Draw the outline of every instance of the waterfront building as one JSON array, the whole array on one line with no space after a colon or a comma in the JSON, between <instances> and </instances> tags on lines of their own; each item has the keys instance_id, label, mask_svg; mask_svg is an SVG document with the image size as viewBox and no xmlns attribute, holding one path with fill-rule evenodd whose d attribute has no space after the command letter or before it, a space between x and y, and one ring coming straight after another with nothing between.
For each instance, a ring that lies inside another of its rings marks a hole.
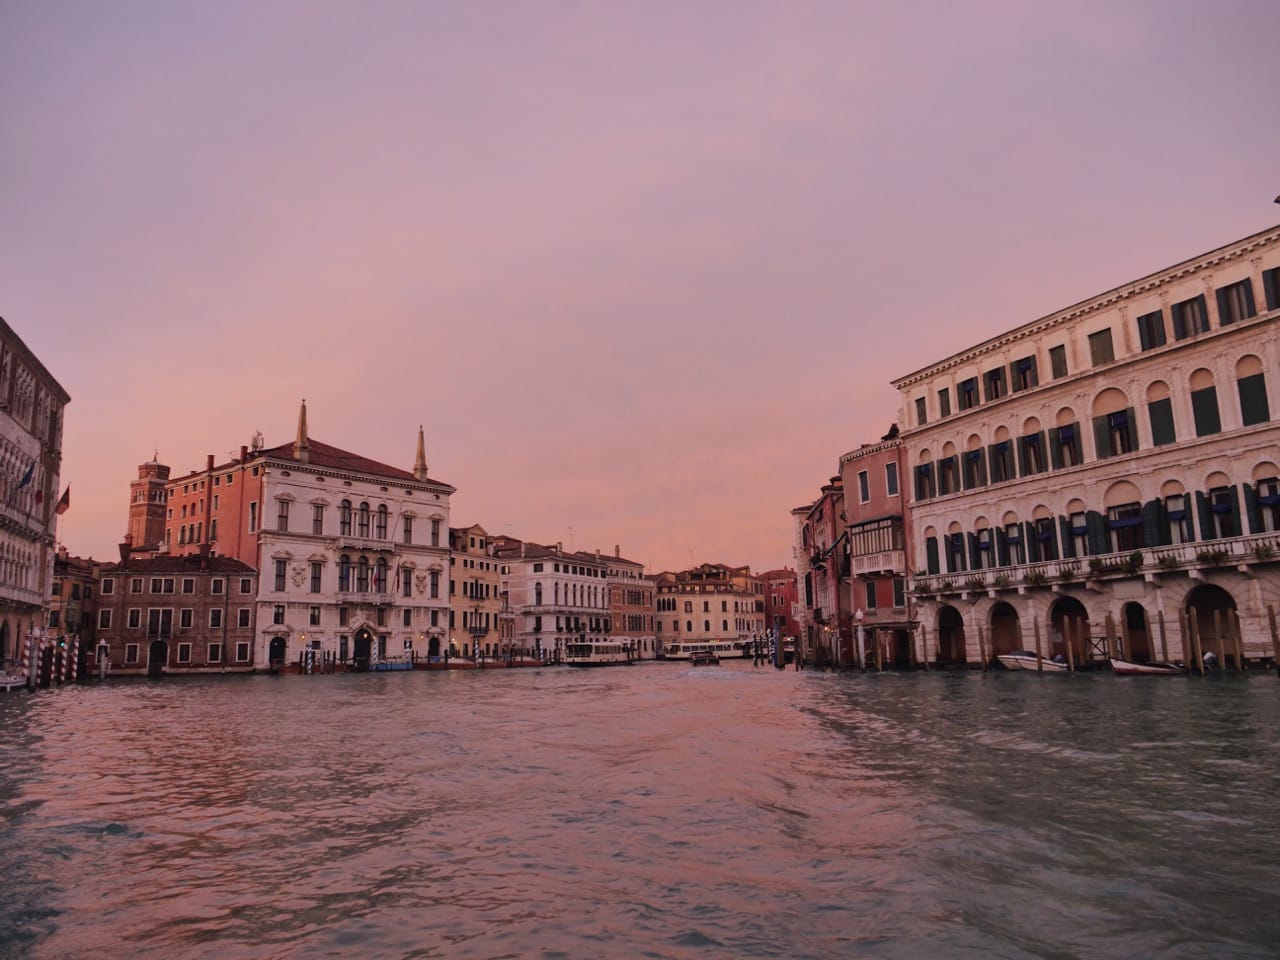
<instances>
[{"instance_id":1,"label":"waterfront building","mask_svg":"<svg viewBox=\"0 0 1280 960\"><path fill-rule=\"evenodd\" d=\"M895 428L878 442L863 445L839 458L843 493L844 527L841 536L848 561L847 583L850 596L844 608L851 609L855 656L862 666L913 665L916 661L912 642L913 616L906 584L909 571L906 549L907 511L902 489L904 447ZM839 553L828 550L824 556L824 566L835 562Z\"/></svg>"},{"instance_id":2,"label":"waterfront building","mask_svg":"<svg viewBox=\"0 0 1280 960\"><path fill-rule=\"evenodd\" d=\"M614 638L620 640L633 651L636 659L656 659L660 653L655 628L655 586L653 578L645 575L643 563L622 558L619 545L615 545L613 556L595 554L605 565L608 594L608 608Z\"/></svg>"},{"instance_id":3,"label":"waterfront building","mask_svg":"<svg viewBox=\"0 0 1280 960\"><path fill-rule=\"evenodd\" d=\"M497 539L495 546L503 585L514 619L514 654L545 660L562 661L566 643L613 639L613 625L609 614L606 564L597 555L579 552L565 552L561 542L548 546L504 536Z\"/></svg>"},{"instance_id":4,"label":"waterfront building","mask_svg":"<svg viewBox=\"0 0 1280 960\"><path fill-rule=\"evenodd\" d=\"M767 631L764 585L761 579L751 574L749 566L733 567L717 563L705 563L697 567L679 572L666 571L656 576L656 631L659 648L665 650L675 643L705 643L726 642L746 644L765 637Z\"/></svg>"},{"instance_id":5,"label":"waterfront building","mask_svg":"<svg viewBox=\"0 0 1280 960\"><path fill-rule=\"evenodd\" d=\"M1223 663L1272 655L1271 623L1280 583L1280 434L1277 428L1280 309L1280 228L1271 228L1083 300L923 367L892 382L901 393L911 515L909 550L917 569L909 582L918 604L920 650L941 663L972 664L1015 649L1036 649L1081 661L1119 650L1129 657L1197 661L1209 650Z\"/></svg>"},{"instance_id":6,"label":"waterfront building","mask_svg":"<svg viewBox=\"0 0 1280 960\"><path fill-rule=\"evenodd\" d=\"M845 492L841 476L835 475L821 490L819 497L807 507L793 513L797 520L797 565L803 569L803 594L800 620L801 632L801 648L796 654L817 666L856 666L859 662L854 646L855 631L850 592L843 587L849 578L850 562L845 524Z\"/></svg>"},{"instance_id":7,"label":"waterfront building","mask_svg":"<svg viewBox=\"0 0 1280 960\"><path fill-rule=\"evenodd\" d=\"M60 547L55 555L53 571L53 580L47 626L48 634L78 637L81 651L93 650L97 611L96 594L103 563L94 559L70 556L65 547Z\"/></svg>"},{"instance_id":8,"label":"waterfront building","mask_svg":"<svg viewBox=\"0 0 1280 960\"><path fill-rule=\"evenodd\" d=\"M54 523L62 501L59 492L64 409L70 398L64 389L7 323L0 318L0 666L20 658L20 647L33 630L42 631L47 623L55 553Z\"/></svg>"},{"instance_id":9,"label":"waterfront building","mask_svg":"<svg viewBox=\"0 0 1280 960\"><path fill-rule=\"evenodd\" d=\"M500 629L502 608L501 579L492 541L481 525L450 529L449 636L449 655L470 658L479 656L492 657L509 654L511 650L510 642L504 643Z\"/></svg>"},{"instance_id":10,"label":"waterfront building","mask_svg":"<svg viewBox=\"0 0 1280 960\"><path fill-rule=\"evenodd\" d=\"M231 461L218 463L209 455L205 469L167 480L164 548L176 556L209 551L238 560L261 572L255 597L253 662L260 667L336 664L363 670L378 661L441 654L448 625L449 506L455 488L428 475L422 429L418 431L416 461L411 472L311 439L303 403L294 442L264 449L259 438Z\"/></svg>"},{"instance_id":11,"label":"waterfront building","mask_svg":"<svg viewBox=\"0 0 1280 960\"><path fill-rule=\"evenodd\" d=\"M258 576L252 565L206 551L184 555L133 555L128 541L121 545L121 561L101 567L97 603L96 640L92 648L82 642L82 650L94 649L93 661L97 663L105 652L111 674L159 676L168 673L249 672L255 667L254 620Z\"/></svg>"},{"instance_id":12,"label":"waterfront building","mask_svg":"<svg viewBox=\"0 0 1280 960\"><path fill-rule=\"evenodd\" d=\"M759 575L764 591L765 621L766 629L778 629L783 637L798 638L800 631L799 618L800 614L796 570L785 567L764 572Z\"/></svg>"}]
</instances>

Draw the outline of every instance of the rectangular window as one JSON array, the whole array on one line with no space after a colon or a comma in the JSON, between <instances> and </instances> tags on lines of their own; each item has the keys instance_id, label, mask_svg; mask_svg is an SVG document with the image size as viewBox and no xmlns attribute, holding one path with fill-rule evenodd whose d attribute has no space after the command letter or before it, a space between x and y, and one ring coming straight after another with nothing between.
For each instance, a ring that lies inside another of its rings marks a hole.
<instances>
[{"instance_id":1,"label":"rectangular window","mask_svg":"<svg viewBox=\"0 0 1280 960\"><path fill-rule=\"evenodd\" d=\"M431 571L429 577L429 596L434 599L439 597L439 588L440 576L438 571Z\"/></svg>"},{"instance_id":2,"label":"rectangular window","mask_svg":"<svg viewBox=\"0 0 1280 960\"><path fill-rule=\"evenodd\" d=\"M150 593L155 594L162 592L162 578L155 577L150 579Z\"/></svg>"},{"instance_id":3,"label":"rectangular window","mask_svg":"<svg viewBox=\"0 0 1280 960\"><path fill-rule=\"evenodd\" d=\"M926 404L926 398L920 397L915 399L915 408L917 425L923 425L928 422Z\"/></svg>"},{"instance_id":4,"label":"rectangular window","mask_svg":"<svg viewBox=\"0 0 1280 960\"><path fill-rule=\"evenodd\" d=\"M1208 331L1208 319L1204 294L1190 299L1174 304L1171 309L1173 331L1175 340L1182 340L1194 335Z\"/></svg>"},{"instance_id":5,"label":"rectangular window","mask_svg":"<svg viewBox=\"0 0 1280 960\"><path fill-rule=\"evenodd\" d=\"M1049 353L1052 377L1056 380L1068 376L1068 370L1065 345L1059 345L1050 348Z\"/></svg>"},{"instance_id":6,"label":"rectangular window","mask_svg":"<svg viewBox=\"0 0 1280 960\"><path fill-rule=\"evenodd\" d=\"M1167 397L1152 401L1148 405L1153 447L1174 443L1176 439L1171 400Z\"/></svg>"},{"instance_id":7,"label":"rectangular window","mask_svg":"<svg viewBox=\"0 0 1280 960\"><path fill-rule=\"evenodd\" d=\"M339 626L347 626L349 622L349 608L340 605L338 613Z\"/></svg>"},{"instance_id":8,"label":"rectangular window","mask_svg":"<svg viewBox=\"0 0 1280 960\"><path fill-rule=\"evenodd\" d=\"M312 531L314 535L322 535L324 530L324 504L313 504Z\"/></svg>"},{"instance_id":9,"label":"rectangular window","mask_svg":"<svg viewBox=\"0 0 1280 960\"><path fill-rule=\"evenodd\" d=\"M865 581L865 596L866 608L869 610L875 610L877 606L876 581L872 580Z\"/></svg>"},{"instance_id":10,"label":"rectangular window","mask_svg":"<svg viewBox=\"0 0 1280 960\"><path fill-rule=\"evenodd\" d=\"M1043 517L1032 522L1035 542L1033 548L1036 557L1042 561L1057 560L1057 548L1055 534L1055 523L1053 517Z\"/></svg>"},{"instance_id":11,"label":"rectangular window","mask_svg":"<svg viewBox=\"0 0 1280 960\"><path fill-rule=\"evenodd\" d=\"M401 573L402 595L407 598L412 596L412 570L409 568L401 568Z\"/></svg>"},{"instance_id":12,"label":"rectangular window","mask_svg":"<svg viewBox=\"0 0 1280 960\"><path fill-rule=\"evenodd\" d=\"M193 626L193 617L194 611L190 608L182 608L179 612L179 625L180 629L191 629Z\"/></svg>"},{"instance_id":13,"label":"rectangular window","mask_svg":"<svg viewBox=\"0 0 1280 960\"><path fill-rule=\"evenodd\" d=\"M886 488L888 496L896 496L899 492L897 465L896 463L888 463L885 468L886 476Z\"/></svg>"},{"instance_id":14,"label":"rectangular window","mask_svg":"<svg viewBox=\"0 0 1280 960\"><path fill-rule=\"evenodd\" d=\"M867 471L860 471L858 474L858 479L860 499L860 503L866 503L870 500L869 487L869 475Z\"/></svg>"},{"instance_id":15,"label":"rectangular window","mask_svg":"<svg viewBox=\"0 0 1280 960\"><path fill-rule=\"evenodd\" d=\"M938 397L939 413L940 417L945 417L951 415L951 404L949 388L942 388L938 390Z\"/></svg>"},{"instance_id":16,"label":"rectangular window","mask_svg":"<svg viewBox=\"0 0 1280 960\"><path fill-rule=\"evenodd\" d=\"M213 595L222 595L224 592L224 580L220 578L215 578L210 581L210 593Z\"/></svg>"},{"instance_id":17,"label":"rectangular window","mask_svg":"<svg viewBox=\"0 0 1280 960\"><path fill-rule=\"evenodd\" d=\"M286 499L280 499L276 501L278 506L277 521L277 532L288 532L289 510L290 501Z\"/></svg>"},{"instance_id":18,"label":"rectangular window","mask_svg":"<svg viewBox=\"0 0 1280 960\"><path fill-rule=\"evenodd\" d=\"M996 400L1006 395L1007 391L1004 378L1004 371L1002 367L987 371L984 377L985 395L988 402Z\"/></svg>"},{"instance_id":19,"label":"rectangular window","mask_svg":"<svg viewBox=\"0 0 1280 960\"><path fill-rule=\"evenodd\" d=\"M321 621L321 607L318 605L312 605L309 609L309 625L314 627L320 625Z\"/></svg>"},{"instance_id":20,"label":"rectangular window","mask_svg":"<svg viewBox=\"0 0 1280 960\"><path fill-rule=\"evenodd\" d=\"M1214 528L1211 532L1211 539L1223 539L1240 535L1240 530L1236 515L1235 489L1230 487L1220 487L1209 490L1209 516Z\"/></svg>"},{"instance_id":21,"label":"rectangular window","mask_svg":"<svg viewBox=\"0 0 1280 960\"><path fill-rule=\"evenodd\" d=\"M403 533L403 543L408 544L413 544L412 533L412 523L413 517L406 515L401 517Z\"/></svg>"},{"instance_id":22,"label":"rectangular window","mask_svg":"<svg viewBox=\"0 0 1280 960\"><path fill-rule=\"evenodd\" d=\"M971 377L961 382L958 386L957 400L959 410L963 411L972 408L977 405L979 401L977 377Z\"/></svg>"},{"instance_id":23,"label":"rectangular window","mask_svg":"<svg viewBox=\"0 0 1280 960\"><path fill-rule=\"evenodd\" d=\"M1269 407L1266 391L1264 374L1258 374L1242 377L1237 382L1243 425L1247 426L1269 421Z\"/></svg>"},{"instance_id":24,"label":"rectangular window","mask_svg":"<svg viewBox=\"0 0 1280 960\"><path fill-rule=\"evenodd\" d=\"M189 664L191 660L191 648L192 646L190 642L181 642L177 644L177 655L176 662L180 664Z\"/></svg>"},{"instance_id":25,"label":"rectangular window","mask_svg":"<svg viewBox=\"0 0 1280 960\"><path fill-rule=\"evenodd\" d=\"M272 622L277 625L285 623L285 605L274 605Z\"/></svg>"},{"instance_id":26,"label":"rectangular window","mask_svg":"<svg viewBox=\"0 0 1280 960\"><path fill-rule=\"evenodd\" d=\"M223 625L223 610L217 607L210 609L209 625L211 629L220 629Z\"/></svg>"},{"instance_id":27,"label":"rectangular window","mask_svg":"<svg viewBox=\"0 0 1280 960\"><path fill-rule=\"evenodd\" d=\"M310 564L310 579L309 592L314 593L320 593L322 584L323 563L319 561L312 561Z\"/></svg>"},{"instance_id":28,"label":"rectangular window","mask_svg":"<svg viewBox=\"0 0 1280 960\"><path fill-rule=\"evenodd\" d=\"M1165 514L1168 524L1171 544L1179 544L1191 542L1192 536L1190 512L1188 508L1188 498L1184 493L1166 497L1164 502Z\"/></svg>"},{"instance_id":29,"label":"rectangular window","mask_svg":"<svg viewBox=\"0 0 1280 960\"><path fill-rule=\"evenodd\" d=\"M249 658L250 645L246 642L241 642L236 644L236 662L241 663L248 662Z\"/></svg>"},{"instance_id":30,"label":"rectangular window","mask_svg":"<svg viewBox=\"0 0 1280 960\"><path fill-rule=\"evenodd\" d=\"M241 578L239 590L242 595L247 595L252 593L253 588L252 579L250 578Z\"/></svg>"},{"instance_id":31,"label":"rectangular window","mask_svg":"<svg viewBox=\"0 0 1280 960\"><path fill-rule=\"evenodd\" d=\"M1151 350L1166 344L1166 335L1163 314L1162 310L1158 310L1138 317L1136 322L1139 334L1140 343L1142 351Z\"/></svg>"},{"instance_id":32,"label":"rectangular window","mask_svg":"<svg viewBox=\"0 0 1280 960\"><path fill-rule=\"evenodd\" d=\"M1268 311L1280 309L1280 266L1263 272L1262 276L1266 306Z\"/></svg>"},{"instance_id":33,"label":"rectangular window","mask_svg":"<svg viewBox=\"0 0 1280 960\"><path fill-rule=\"evenodd\" d=\"M252 500L249 504L248 527L248 532L252 534L257 532L257 526L258 522L257 515L258 503Z\"/></svg>"},{"instance_id":34,"label":"rectangular window","mask_svg":"<svg viewBox=\"0 0 1280 960\"><path fill-rule=\"evenodd\" d=\"M1110 327L1088 335L1088 339L1092 366L1097 366L1115 360Z\"/></svg>"},{"instance_id":35,"label":"rectangular window","mask_svg":"<svg viewBox=\"0 0 1280 960\"><path fill-rule=\"evenodd\" d=\"M127 621L126 625L128 629L140 629L141 625L141 608L129 608L127 612Z\"/></svg>"},{"instance_id":36,"label":"rectangular window","mask_svg":"<svg viewBox=\"0 0 1280 960\"><path fill-rule=\"evenodd\" d=\"M1211 385L1191 392L1192 405L1196 434L1199 437L1215 434L1221 431L1221 424L1216 396L1216 387Z\"/></svg>"},{"instance_id":37,"label":"rectangular window","mask_svg":"<svg viewBox=\"0 0 1280 960\"><path fill-rule=\"evenodd\" d=\"M438 519L431 519L431 546L436 547L440 546L440 535L441 521Z\"/></svg>"},{"instance_id":38,"label":"rectangular window","mask_svg":"<svg viewBox=\"0 0 1280 960\"><path fill-rule=\"evenodd\" d=\"M110 595L114 594L114 579L104 579L101 581L100 592L101 595Z\"/></svg>"},{"instance_id":39,"label":"rectangular window","mask_svg":"<svg viewBox=\"0 0 1280 960\"><path fill-rule=\"evenodd\" d=\"M222 662L222 652L223 648L220 642L208 643L207 652L207 662L211 664Z\"/></svg>"},{"instance_id":40,"label":"rectangular window","mask_svg":"<svg viewBox=\"0 0 1280 960\"><path fill-rule=\"evenodd\" d=\"M287 561L283 559L278 559L274 561L274 591L281 592L286 589L287 565Z\"/></svg>"},{"instance_id":41,"label":"rectangular window","mask_svg":"<svg viewBox=\"0 0 1280 960\"><path fill-rule=\"evenodd\" d=\"M407 607L403 609L402 620L404 627L412 627L412 609Z\"/></svg>"},{"instance_id":42,"label":"rectangular window","mask_svg":"<svg viewBox=\"0 0 1280 960\"><path fill-rule=\"evenodd\" d=\"M1248 278L1216 290L1220 326L1230 325L1254 317L1256 312L1251 282Z\"/></svg>"},{"instance_id":43,"label":"rectangular window","mask_svg":"<svg viewBox=\"0 0 1280 960\"><path fill-rule=\"evenodd\" d=\"M897 608L905 607L905 578L894 578L892 582L893 596L893 606Z\"/></svg>"},{"instance_id":44,"label":"rectangular window","mask_svg":"<svg viewBox=\"0 0 1280 960\"><path fill-rule=\"evenodd\" d=\"M1006 564L1019 565L1026 562L1026 552L1022 534L1022 525L1017 522L1012 522L1005 525L1003 532L1004 548L1007 555L1003 558Z\"/></svg>"},{"instance_id":45,"label":"rectangular window","mask_svg":"<svg viewBox=\"0 0 1280 960\"><path fill-rule=\"evenodd\" d=\"M139 655L140 647L138 643L125 644L125 663L128 665L136 665L139 661Z\"/></svg>"},{"instance_id":46,"label":"rectangular window","mask_svg":"<svg viewBox=\"0 0 1280 960\"><path fill-rule=\"evenodd\" d=\"M238 608L237 615L237 626L240 628L249 628L251 625L251 613L250 608L243 608Z\"/></svg>"},{"instance_id":47,"label":"rectangular window","mask_svg":"<svg viewBox=\"0 0 1280 960\"><path fill-rule=\"evenodd\" d=\"M1032 356L1013 361L1010 368L1012 388L1014 392L1020 392L1038 386L1038 373L1036 357Z\"/></svg>"},{"instance_id":48,"label":"rectangular window","mask_svg":"<svg viewBox=\"0 0 1280 960\"><path fill-rule=\"evenodd\" d=\"M194 578L183 578L181 592L184 594L194 594Z\"/></svg>"}]
</instances>

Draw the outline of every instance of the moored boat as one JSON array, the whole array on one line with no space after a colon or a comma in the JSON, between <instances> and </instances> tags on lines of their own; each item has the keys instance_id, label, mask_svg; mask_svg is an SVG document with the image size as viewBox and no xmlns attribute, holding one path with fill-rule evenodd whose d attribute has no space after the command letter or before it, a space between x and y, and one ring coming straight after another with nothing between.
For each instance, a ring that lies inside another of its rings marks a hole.
<instances>
[{"instance_id":1,"label":"moored boat","mask_svg":"<svg viewBox=\"0 0 1280 960\"><path fill-rule=\"evenodd\" d=\"M695 652L690 655L690 664L694 667L720 665L720 658L714 652L705 651L703 652Z\"/></svg>"},{"instance_id":2,"label":"moored boat","mask_svg":"<svg viewBox=\"0 0 1280 960\"><path fill-rule=\"evenodd\" d=\"M1112 657L1110 661L1113 672L1117 675L1180 675L1186 672L1184 667L1178 664L1160 661L1152 662L1137 662L1120 659Z\"/></svg>"},{"instance_id":3,"label":"moored boat","mask_svg":"<svg viewBox=\"0 0 1280 960\"><path fill-rule=\"evenodd\" d=\"M1005 669L1032 671L1042 670L1046 672L1065 672L1069 669L1067 664L1044 657L1038 657L1034 651L1028 651L1024 650L998 655L997 659Z\"/></svg>"}]
</instances>

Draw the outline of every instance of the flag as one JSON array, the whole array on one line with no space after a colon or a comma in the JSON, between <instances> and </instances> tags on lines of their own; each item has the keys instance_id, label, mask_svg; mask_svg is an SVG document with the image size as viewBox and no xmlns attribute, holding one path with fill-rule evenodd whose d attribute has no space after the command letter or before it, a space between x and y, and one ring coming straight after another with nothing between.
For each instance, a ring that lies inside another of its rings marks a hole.
<instances>
[{"instance_id":1,"label":"flag","mask_svg":"<svg viewBox=\"0 0 1280 960\"><path fill-rule=\"evenodd\" d=\"M34 495L34 502L35 506L39 506L43 501L43 489L37 489Z\"/></svg>"},{"instance_id":2,"label":"flag","mask_svg":"<svg viewBox=\"0 0 1280 960\"><path fill-rule=\"evenodd\" d=\"M55 514L60 515L68 509L70 504L69 491L69 483L64 492L55 506Z\"/></svg>"},{"instance_id":3,"label":"flag","mask_svg":"<svg viewBox=\"0 0 1280 960\"><path fill-rule=\"evenodd\" d=\"M24 487L32 480L34 469L34 461L29 466L17 485L18 490Z\"/></svg>"}]
</instances>

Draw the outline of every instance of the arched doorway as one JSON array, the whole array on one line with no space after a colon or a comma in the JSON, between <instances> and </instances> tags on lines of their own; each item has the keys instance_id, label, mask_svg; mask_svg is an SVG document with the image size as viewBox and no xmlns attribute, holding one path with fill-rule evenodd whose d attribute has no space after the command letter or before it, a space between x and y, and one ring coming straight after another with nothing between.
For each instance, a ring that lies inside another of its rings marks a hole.
<instances>
[{"instance_id":1,"label":"arched doorway","mask_svg":"<svg viewBox=\"0 0 1280 960\"><path fill-rule=\"evenodd\" d=\"M1123 606L1122 611L1123 636L1126 642L1123 652L1123 657L1139 662L1147 662L1155 659L1150 634L1149 624L1145 609L1141 604L1135 601L1130 601Z\"/></svg>"},{"instance_id":2,"label":"arched doorway","mask_svg":"<svg viewBox=\"0 0 1280 960\"><path fill-rule=\"evenodd\" d=\"M958 610L950 605L944 605L939 610L937 631L938 635L938 666L963 666L967 661L963 618Z\"/></svg>"},{"instance_id":3,"label":"arched doorway","mask_svg":"<svg viewBox=\"0 0 1280 960\"><path fill-rule=\"evenodd\" d=\"M367 628L361 628L354 634L353 643L353 669L359 672L368 671L370 667L373 636Z\"/></svg>"},{"instance_id":4,"label":"arched doorway","mask_svg":"<svg viewBox=\"0 0 1280 960\"><path fill-rule=\"evenodd\" d=\"M1078 666L1087 660L1090 632L1087 611L1082 603L1073 597L1063 596L1053 604L1050 612L1049 643L1049 657L1062 656ZM1068 642L1070 646L1070 656L1068 656Z\"/></svg>"},{"instance_id":5,"label":"arched doorway","mask_svg":"<svg viewBox=\"0 0 1280 960\"><path fill-rule=\"evenodd\" d=\"M167 641L158 639L151 642L148 649L148 657L147 676L153 678L161 677L167 662L168 650Z\"/></svg>"},{"instance_id":6,"label":"arched doorway","mask_svg":"<svg viewBox=\"0 0 1280 960\"><path fill-rule=\"evenodd\" d=\"M991 611L991 656L995 657L1004 654L1026 649L1022 636L1020 621L1017 611L1008 602L1001 602L994 605Z\"/></svg>"},{"instance_id":7,"label":"arched doorway","mask_svg":"<svg viewBox=\"0 0 1280 960\"><path fill-rule=\"evenodd\" d=\"M1210 652L1216 656L1219 664L1225 666L1230 662L1235 664L1235 639L1237 635L1237 608L1233 596L1226 590L1214 584L1202 584L1189 592L1185 601L1185 609L1189 619L1193 618L1198 632L1201 656Z\"/></svg>"},{"instance_id":8,"label":"arched doorway","mask_svg":"<svg viewBox=\"0 0 1280 960\"><path fill-rule=\"evenodd\" d=\"M430 637L428 644L428 658L435 658L440 656L440 637L434 635Z\"/></svg>"},{"instance_id":9,"label":"arched doorway","mask_svg":"<svg viewBox=\"0 0 1280 960\"><path fill-rule=\"evenodd\" d=\"M269 644L268 659L268 669L274 672L281 669L284 665L286 657L287 646L287 642L285 638L281 636L277 636L272 638Z\"/></svg>"}]
</instances>

